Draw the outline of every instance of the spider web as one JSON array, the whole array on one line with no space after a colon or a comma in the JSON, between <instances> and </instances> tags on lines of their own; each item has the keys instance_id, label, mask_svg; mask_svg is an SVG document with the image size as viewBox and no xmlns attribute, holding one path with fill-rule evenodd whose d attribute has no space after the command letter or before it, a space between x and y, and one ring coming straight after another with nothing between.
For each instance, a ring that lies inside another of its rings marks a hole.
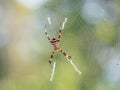
<instances>
[{"instance_id":1,"label":"spider web","mask_svg":"<svg viewBox=\"0 0 120 90\"><path fill-rule=\"evenodd\" d=\"M36 89L45 90L120 90L120 84L119 86L120 80L120 0L44 0L45 2L41 4L36 2L37 7L33 9L25 8L25 5L19 4L14 0L10 3L9 0L0 0L0 61L0 90L6 90L13 89L18 90L22 88L24 90L32 88ZM49 66L48 61L51 54L52 46L47 39L44 32L45 27L44 26L46 23L47 27L47 31L51 38L57 37L59 30L61 21L62 23L65 17L69 18L68 19L62 32L63 33L62 38L60 44L62 49L69 55L73 57L73 59L71 62L66 60L66 58L60 53L54 55L53 62L54 67L51 75L51 69ZM50 76L55 78L53 82L49 83ZM27 5L31 3L32 6L32 0L26 0L30 3L24 3ZM51 22L48 23L47 17L51 17ZM78 73L83 72L80 76L76 74L76 70ZM42 0L34 0L37 1L44 1ZM54 65L54 62L58 63ZM77 69L79 67L80 71Z\"/></svg>"},{"instance_id":2,"label":"spider web","mask_svg":"<svg viewBox=\"0 0 120 90\"><path fill-rule=\"evenodd\" d=\"M76 72L78 72L79 75L81 75L81 73L73 62L73 60L71 59L66 58L70 63L72 65ZM55 71L56 63L55 61L53 64L52 73L51 74L50 81L53 81ZM66 17L62 23L61 22L60 30L63 30L67 21L67 19ZM51 24L51 18L50 17L46 18L48 19L48 22L51 27L52 22Z\"/></svg>"},{"instance_id":3,"label":"spider web","mask_svg":"<svg viewBox=\"0 0 120 90\"><path fill-rule=\"evenodd\" d=\"M50 32L50 35L54 37L55 36L57 35L59 27L60 22L66 17L68 18L68 22L66 23L65 28L63 31L63 35L64 34L62 38L64 44L62 44L62 47L66 49L68 48L68 51L72 53L71 55L75 54L75 58L77 58L78 59L74 61L77 62L81 65L80 63L82 62L86 63L86 66L84 67L91 68L93 69L90 71L99 70L103 70L103 73L101 74L105 74L104 69L102 65L104 64L105 66L110 61L111 63L110 56L108 55L112 55L108 52L111 51L112 53L111 49L116 52L118 52L117 49L119 49L119 43L120 39L118 35L120 33L116 34L116 30L117 31L119 32L118 28L119 22L118 16L117 16L119 11L115 11L117 12L113 11L118 9L111 6L116 3L113 1L101 0L103 1L97 0L98 1L90 0L84 0L86 1L80 0L81 1L76 0L77 2L65 0L63 1L64 0L56 2L55 3L56 7L55 5L54 9L52 8L48 8L50 7L49 4L47 10L45 9L47 11L47 15L46 13L43 14L47 17L51 17L52 25ZM97 77L96 75L96 79L101 75L99 71ZM92 72L88 72L89 75L92 75ZM76 54L76 51L80 52L78 53L80 54ZM96 65L94 66L93 67L93 62ZM110 8L112 8L112 11L110 11ZM105 55L101 53L106 53ZM106 3L107 5L103 4ZM116 26L117 28L113 27ZM118 65L117 62L116 65ZM109 2L109 6L108 4Z\"/></svg>"}]
</instances>

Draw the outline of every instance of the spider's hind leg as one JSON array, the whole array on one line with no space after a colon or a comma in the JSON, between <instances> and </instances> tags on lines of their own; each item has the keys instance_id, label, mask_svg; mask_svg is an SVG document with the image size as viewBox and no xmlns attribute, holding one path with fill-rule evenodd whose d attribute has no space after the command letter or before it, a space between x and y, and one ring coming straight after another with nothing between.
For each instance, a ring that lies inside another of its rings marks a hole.
<instances>
[{"instance_id":1,"label":"spider's hind leg","mask_svg":"<svg viewBox=\"0 0 120 90\"><path fill-rule=\"evenodd\" d=\"M72 57L66 54L65 51L63 51L60 47L59 50L67 59L72 60Z\"/></svg>"},{"instance_id":2,"label":"spider's hind leg","mask_svg":"<svg viewBox=\"0 0 120 90\"><path fill-rule=\"evenodd\" d=\"M49 61L47 62L51 64L52 62L53 57L55 53L55 50L53 50L49 60Z\"/></svg>"}]
</instances>

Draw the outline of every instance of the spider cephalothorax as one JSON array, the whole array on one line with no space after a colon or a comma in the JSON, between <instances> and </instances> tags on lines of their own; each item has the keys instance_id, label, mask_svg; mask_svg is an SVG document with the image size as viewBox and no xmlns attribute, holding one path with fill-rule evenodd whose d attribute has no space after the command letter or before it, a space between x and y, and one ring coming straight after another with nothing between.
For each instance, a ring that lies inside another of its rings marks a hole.
<instances>
[{"instance_id":1,"label":"spider cephalothorax","mask_svg":"<svg viewBox=\"0 0 120 90\"><path fill-rule=\"evenodd\" d=\"M56 51L60 51L66 58L71 59L72 57L68 55L60 48L59 47L60 40L62 36L62 29L64 29L64 26L66 22L65 20L62 25L60 25L59 33L57 38L52 38L51 40L46 30L46 24L45 27L45 33L48 39L52 45L53 45L54 49L52 52L51 56L49 60L50 65L51 64L53 56L54 56L55 52Z\"/></svg>"}]
</instances>

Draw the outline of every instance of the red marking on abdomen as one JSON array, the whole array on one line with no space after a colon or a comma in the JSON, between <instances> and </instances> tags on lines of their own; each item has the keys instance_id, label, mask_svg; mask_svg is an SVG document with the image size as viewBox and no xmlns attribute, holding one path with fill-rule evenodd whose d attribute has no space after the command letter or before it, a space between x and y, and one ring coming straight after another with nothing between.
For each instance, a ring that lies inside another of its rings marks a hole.
<instances>
[{"instance_id":1,"label":"red marking on abdomen","mask_svg":"<svg viewBox=\"0 0 120 90\"><path fill-rule=\"evenodd\" d=\"M59 46L59 42L56 42L52 43L52 44L54 48L54 50L58 50Z\"/></svg>"}]
</instances>

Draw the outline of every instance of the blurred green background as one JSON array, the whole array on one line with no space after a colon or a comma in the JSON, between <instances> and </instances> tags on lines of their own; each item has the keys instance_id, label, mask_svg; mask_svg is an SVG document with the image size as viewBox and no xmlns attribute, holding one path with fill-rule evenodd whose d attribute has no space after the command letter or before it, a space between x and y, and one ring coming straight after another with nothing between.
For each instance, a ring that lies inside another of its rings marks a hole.
<instances>
[{"instance_id":1,"label":"blurred green background","mask_svg":"<svg viewBox=\"0 0 120 90\"><path fill-rule=\"evenodd\" d=\"M120 0L0 0L0 90L120 90ZM48 62L51 52L53 48L47 39L44 33L44 25L47 24L47 31L51 37L55 37L58 33L60 22L62 22L66 16L68 18L68 22L66 23L61 42L60 47L73 57L73 61L82 73L80 76L78 74L73 68L70 64L61 53L57 52L52 60L57 62L56 67L55 75L52 83L49 81L52 69ZM50 27L48 24L47 17L51 17L52 24Z\"/></svg>"}]
</instances>

